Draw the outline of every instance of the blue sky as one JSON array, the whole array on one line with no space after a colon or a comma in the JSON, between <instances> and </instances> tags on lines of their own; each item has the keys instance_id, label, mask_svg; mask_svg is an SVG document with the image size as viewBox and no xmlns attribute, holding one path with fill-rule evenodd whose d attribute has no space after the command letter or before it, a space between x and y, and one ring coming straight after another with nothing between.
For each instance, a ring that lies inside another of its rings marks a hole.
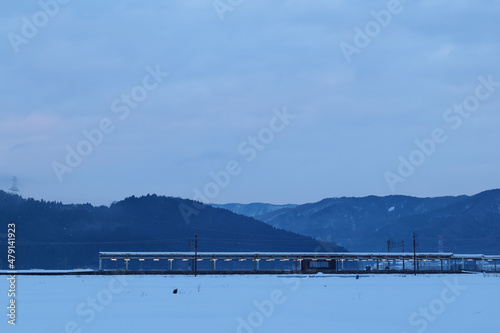
<instances>
[{"instance_id":1,"label":"blue sky","mask_svg":"<svg viewBox=\"0 0 500 333\"><path fill-rule=\"evenodd\" d=\"M207 201L218 203L235 202L306 203L329 197L401 194L419 196L472 194L500 186L500 155L498 151L500 121L499 4L495 2L441 1L263 1L259 0L181 1L40 1L5 2L0 5L0 101L0 188L9 189L11 176L17 176L22 196L77 203L109 204L126 196L152 193L189 198L200 192Z\"/></svg>"}]
</instances>

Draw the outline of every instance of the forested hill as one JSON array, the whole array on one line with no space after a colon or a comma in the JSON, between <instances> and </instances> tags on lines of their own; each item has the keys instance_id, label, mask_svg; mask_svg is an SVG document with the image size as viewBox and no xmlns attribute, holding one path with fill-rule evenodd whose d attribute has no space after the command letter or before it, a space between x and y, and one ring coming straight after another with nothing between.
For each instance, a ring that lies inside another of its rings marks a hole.
<instances>
[{"instance_id":1,"label":"forested hill","mask_svg":"<svg viewBox=\"0 0 500 333\"><path fill-rule=\"evenodd\" d=\"M151 195L140 197L131 197L111 205L96 207L89 204L69 205L23 198L0 191L0 253L7 253L7 225L12 222L16 223L16 269L44 268L48 269L98 268L98 251L189 251L191 242L197 232L199 251L310 251L346 251L334 244L320 244L312 238L275 228L255 219L235 214L227 210L207 206L184 199ZM7 256L0 256L0 269L7 269ZM183 217L190 215L188 221ZM179 207L183 207L183 215Z\"/></svg>"},{"instance_id":2,"label":"forested hill","mask_svg":"<svg viewBox=\"0 0 500 333\"><path fill-rule=\"evenodd\" d=\"M387 251L387 242L390 238L395 242L405 241L407 252L412 246L412 234L416 231L417 241L417 250L424 252L438 252L500 254L500 190L494 189L471 196L420 198L396 195L382 197L372 196L357 198L346 197L325 199L315 203L285 207L276 210L274 205L259 204L259 210L266 213L252 216L273 226L319 239L333 241L353 252L379 251ZM229 209L238 208L237 212L248 212L254 206L231 204L223 207ZM399 248L392 251L403 250Z\"/></svg>"}]
</instances>

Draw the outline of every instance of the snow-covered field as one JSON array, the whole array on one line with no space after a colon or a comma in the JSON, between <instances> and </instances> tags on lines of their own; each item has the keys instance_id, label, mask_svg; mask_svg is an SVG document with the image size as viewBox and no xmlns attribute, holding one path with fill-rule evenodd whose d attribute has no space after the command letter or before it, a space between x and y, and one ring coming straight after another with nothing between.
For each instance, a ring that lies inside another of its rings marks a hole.
<instances>
[{"instance_id":1,"label":"snow-covered field","mask_svg":"<svg viewBox=\"0 0 500 333\"><path fill-rule=\"evenodd\" d=\"M103 332L212 332L222 333L281 332L385 332L500 332L500 275L466 274L460 275L424 275L420 276L382 275L359 276L331 275L298 276L294 275L268 276L264 275L244 276L16 276L16 326L8 324L9 316L1 315L0 332L54 333ZM4 313L7 314L9 281L1 275L0 289Z\"/></svg>"}]
</instances>

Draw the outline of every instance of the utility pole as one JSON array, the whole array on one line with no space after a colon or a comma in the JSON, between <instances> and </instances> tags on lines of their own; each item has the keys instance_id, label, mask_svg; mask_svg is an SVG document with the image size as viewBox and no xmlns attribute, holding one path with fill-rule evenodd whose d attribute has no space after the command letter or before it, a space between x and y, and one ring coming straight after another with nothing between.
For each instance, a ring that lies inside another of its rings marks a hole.
<instances>
[{"instance_id":1,"label":"utility pole","mask_svg":"<svg viewBox=\"0 0 500 333\"><path fill-rule=\"evenodd\" d=\"M387 248L389 254L390 252L390 250L391 240L390 238L387 242ZM387 263L390 270L390 261L388 257Z\"/></svg>"},{"instance_id":2,"label":"utility pole","mask_svg":"<svg viewBox=\"0 0 500 333\"><path fill-rule=\"evenodd\" d=\"M197 275L197 233L195 233L195 254L194 269L194 273L196 277Z\"/></svg>"},{"instance_id":3,"label":"utility pole","mask_svg":"<svg viewBox=\"0 0 500 333\"><path fill-rule=\"evenodd\" d=\"M439 235L438 238L438 253L443 253L444 246L443 243L443 235Z\"/></svg>"},{"instance_id":4,"label":"utility pole","mask_svg":"<svg viewBox=\"0 0 500 333\"><path fill-rule=\"evenodd\" d=\"M416 276L417 272L417 268L416 255L415 236L415 232L413 232L413 244L414 260L414 273Z\"/></svg>"}]
</instances>

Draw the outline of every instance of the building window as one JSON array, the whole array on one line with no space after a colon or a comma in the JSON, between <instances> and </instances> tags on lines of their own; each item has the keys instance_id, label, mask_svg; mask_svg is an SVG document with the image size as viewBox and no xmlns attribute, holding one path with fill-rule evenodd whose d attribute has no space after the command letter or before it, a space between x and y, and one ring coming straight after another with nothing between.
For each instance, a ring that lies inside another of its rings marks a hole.
<instances>
[{"instance_id":1,"label":"building window","mask_svg":"<svg viewBox=\"0 0 500 333\"><path fill-rule=\"evenodd\" d=\"M325 261L311 261L309 266L312 268L328 268L329 266L329 262Z\"/></svg>"}]
</instances>

